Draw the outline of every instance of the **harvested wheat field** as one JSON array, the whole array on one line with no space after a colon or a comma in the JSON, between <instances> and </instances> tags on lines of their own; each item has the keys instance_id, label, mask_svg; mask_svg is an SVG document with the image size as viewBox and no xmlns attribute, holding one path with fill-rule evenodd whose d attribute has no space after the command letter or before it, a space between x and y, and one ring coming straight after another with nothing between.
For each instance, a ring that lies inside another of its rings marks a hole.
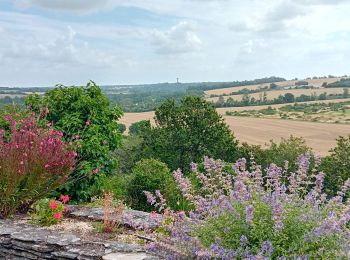
<instances>
[{"instance_id":1,"label":"harvested wheat field","mask_svg":"<svg viewBox=\"0 0 350 260\"><path fill-rule=\"evenodd\" d=\"M228 88L217 89L205 91L205 94L209 96L213 94L214 95L220 95L227 94L247 88L247 89L252 90L264 87L270 85L270 83L264 83L262 84L250 85L244 86L240 86ZM321 86L325 81L328 84L335 82L340 80L342 78L321 78L323 79L318 79L304 80L306 81L311 85L315 87L321 87ZM277 82L275 84L281 87L285 87L294 86L296 81L294 80L289 80L285 81Z\"/></svg>"},{"instance_id":2,"label":"harvested wheat field","mask_svg":"<svg viewBox=\"0 0 350 260\"><path fill-rule=\"evenodd\" d=\"M266 91L267 97L268 100L272 100L279 97L280 95L284 95L287 93L291 93L296 97L298 97L302 95L306 95L309 96L314 94L318 96L323 93L332 94L341 94L344 92L343 88L319 88L315 89L294 89L280 90ZM229 98L231 98L234 100L241 101L244 95L240 94L242 95L235 95L225 96L223 97L225 101ZM249 97L252 98L254 97L257 100L262 99L263 95L263 92L259 92L257 93L249 94ZM220 98L218 97L214 97L212 98L208 98L207 100L211 102L215 102Z\"/></svg>"},{"instance_id":3,"label":"harvested wheat field","mask_svg":"<svg viewBox=\"0 0 350 260\"><path fill-rule=\"evenodd\" d=\"M302 122L274 119L262 119L242 117L225 116L224 118L230 127L234 132L236 137L242 142L243 141L253 144L263 145L272 139L278 141L282 138L287 138L291 135L304 138L309 146L318 154L323 155L327 155L330 149L335 146L337 136L344 136L350 134L350 125L331 124L321 123Z\"/></svg>"},{"instance_id":4,"label":"harvested wheat field","mask_svg":"<svg viewBox=\"0 0 350 260\"><path fill-rule=\"evenodd\" d=\"M331 148L335 146L337 137L350 134L350 125L317 123L294 121L274 119L262 119L241 117L225 116L224 117L227 123L234 132L236 137L242 142L247 142L251 144L265 145L270 140L278 141L282 138L287 138L291 135L304 138L309 146L313 148L315 152L321 155L326 155ZM133 123L138 121L152 119L154 116L154 112L146 112L144 113L126 113L120 121L128 127Z\"/></svg>"},{"instance_id":5,"label":"harvested wheat field","mask_svg":"<svg viewBox=\"0 0 350 260\"><path fill-rule=\"evenodd\" d=\"M266 109L269 107L274 108L279 108L290 105L292 105L295 103L286 103L284 104L262 105L258 106L253 106L233 107L228 107L218 108L216 109L220 114L225 115L226 110L230 112L239 111L257 110ZM323 103L327 104L345 102L350 101L350 97L345 99L323 100L309 101L303 102L299 102L296 104L310 104Z\"/></svg>"}]
</instances>

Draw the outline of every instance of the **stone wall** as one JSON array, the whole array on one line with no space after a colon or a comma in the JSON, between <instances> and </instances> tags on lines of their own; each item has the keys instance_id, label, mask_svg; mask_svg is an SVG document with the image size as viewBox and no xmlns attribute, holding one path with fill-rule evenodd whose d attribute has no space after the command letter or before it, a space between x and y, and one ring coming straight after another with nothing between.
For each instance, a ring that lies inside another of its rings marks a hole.
<instances>
[{"instance_id":1,"label":"stone wall","mask_svg":"<svg viewBox=\"0 0 350 260\"><path fill-rule=\"evenodd\" d=\"M93 259L118 260L126 260L130 259L134 260L143 259L159 259L158 257L147 254L143 248L137 245L126 244L113 242L100 242L84 241L80 238L74 235L52 230L41 228L33 225L23 224L15 224L11 221L5 220L0 220L0 259L46 259L59 259L63 260L70 259L84 259L88 260Z\"/></svg>"}]
</instances>

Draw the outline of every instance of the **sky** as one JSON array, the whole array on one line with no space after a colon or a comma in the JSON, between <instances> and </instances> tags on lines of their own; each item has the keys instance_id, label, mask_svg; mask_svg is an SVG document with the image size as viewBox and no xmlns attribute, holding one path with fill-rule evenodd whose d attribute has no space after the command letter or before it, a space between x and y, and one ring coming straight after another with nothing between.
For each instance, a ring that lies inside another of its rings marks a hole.
<instances>
[{"instance_id":1,"label":"sky","mask_svg":"<svg viewBox=\"0 0 350 260\"><path fill-rule=\"evenodd\" d=\"M182 82L225 81L243 80L273 76L279 76L287 78L330 75L350 75L350 0L125 0L0 0L0 86L52 86L59 83L70 85L82 85L93 79L99 85L114 84L136 84L166 82L175 82L177 77Z\"/></svg>"}]
</instances>

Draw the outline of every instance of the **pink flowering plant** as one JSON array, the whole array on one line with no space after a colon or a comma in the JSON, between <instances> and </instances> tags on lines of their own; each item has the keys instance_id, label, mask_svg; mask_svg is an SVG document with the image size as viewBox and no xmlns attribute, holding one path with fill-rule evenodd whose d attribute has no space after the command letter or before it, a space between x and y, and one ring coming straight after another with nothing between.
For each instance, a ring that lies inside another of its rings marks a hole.
<instances>
[{"instance_id":1,"label":"pink flowering plant","mask_svg":"<svg viewBox=\"0 0 350 260\"><path fill-rule=\"evenodd\" d=\"M323 185L324 173L317 171L317 161L314 169L310 169L310 155L306 154L298 158L298 170L294 172L288 172L287 163L285 168L281 168L272 163L264 172L254 161L247 167L245 158L239 160L232 166L234 173L225 171L226 165L222 161L204 158L204 172L200 171L196 164L192 164L192 171L200 185L195 187L189 178L185 177L180 170L175 171L173 175L183 195L195 208L185 216L183 212L175 212L168 208L165 202L160 194L145 193L150 203L159 207L161 212L167 216L172 215L171 222L160 221L161 226L168 232L159 233L155 242L150 245L150 250L156 250L167 251L170 256L177 258L185 258L194 257L202 259L218 258L223 259L264 259L268 258L277 259L348 259L350 250L349 237L350 203L344 196L350 185L350 180L346 181L336 197L328 198L323 192Z\"/></svg>"},{"instance_id":2,"label":"pink flowering plant","mask_svg":"<svg viewBox=\"0 0 350 260\"><path fill-rule=\"evenodd\" d=\"M67 195L61 195L60 200L58 201L54 199L50 199L48 198L42 199L35 203L35 204L33 208L33 212L30 213L31 219L33 223L44 226L48 226L53 225L58 223L62 220L65 209L64 203L65 205L69 200L69 196Z\"/></svg>"},{"instance_id":3,"label":"pink flowering plant","mask_svg":"<svg viewBox=\"0 0 350 260\"><path fill-rule=\"evenodd\" d=\"M0 130L0 218L3 218L17 211L25 212L35 201L45 197L52 192L63 185L68 182L70 175L74 169L76 162L75 158L77 155L75 151L63 141L63 133L55 130L50 126L42 127L39 123L39 119L32 114L19 120L16 119L11 115L4 116L9 124L10 131Z\"/></svg>"}]
</instances>

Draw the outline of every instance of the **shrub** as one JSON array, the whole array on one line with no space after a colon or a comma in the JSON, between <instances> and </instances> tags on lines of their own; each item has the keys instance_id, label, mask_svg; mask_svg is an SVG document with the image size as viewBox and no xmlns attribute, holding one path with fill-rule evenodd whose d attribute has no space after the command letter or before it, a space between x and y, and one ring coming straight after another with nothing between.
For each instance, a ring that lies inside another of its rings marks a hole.
<instances>
[{"instance_id":1,"label":"shrub","mask_svg":"<svg viewBox=\"0 0 350 260\"><path fill-rule=\"evenodd\" d=\"M10 114L5 118L9 121L10 129L8 134L4 129L0 130L0 196L1 200L0 207L0 217L5 217L17 210L26 211L31 204L52 192L66 183L75 165L76 152L72 150L64 143L61 132L51 129L44 129L38 126L38 123L33 115L24 118L20 121L16 121Z\"/></svg>"},{"instance_id":2,"label":"shrub","mask_svg":"<svg viewBox=\"0 0 350 260\"><path fill-rule=\"evenodd\" d=\"M331 154L323 159L321 163L321 170L326 173L325 180L325 189L327 193L332 196L335 196L337 192L341 187L343 182L350 178L350 135L346 137L340 137L337 139L337 143L336 147L331 150Z\"/></svg>"},{"instance_id":3,"label":"shrub","mask_svg":"<svg viewBox=\"0 0 350 260\"><path fill-rule=\"evenodd\" d=\"M42 199L35 203L33 212L30 214L32 222L36 224L44 226L48 226L56 224L62 220L65 208L63 205L69 201L69 197L68 196L64 196L62 195L60 199L62 201L58 201L54 199L47 199L49 198Z\"/></svg>"},{"instance_id":4,"label":"shrub","mask_svg":"<svg viewBox=\"0 0 350 260\"><path fill-rule=\"evenodd\" d=\"M238 160L234 166L235 174L229 174L224 171L222 162L205 158L205 172L199 172L197 167L193 167L195 173L202 186L201 190L197 191L193 189L190 180L184 177L180 170L174 172L174 177L183 194L193 205L195 209L186 217L182 212L175 212L168 208L164 210L164 218L160 219L164 231L159 235L157 241L150 246L150 250L165 249L175 258L184 258L197 257L203 259L219 258L224 259L263 259L267 258L276 259L347 259L350 246L348 241L349 233L350 208L349 203L345 201L344 194L350 186L350 179L346 181L337 197L327 201L326 196L322 191L324 174L314 169L313 175L307 175L310 165L310 158L307 154L299 157L298 168L286 181L286 170L273 164L268 167L265 181L262 176L262 170L260 166L253 164L248 171L245 159ZM160 196L147 193L149 202L155 205ZM157 203L164 208L164 203Z\"/></svg>"},{"instance_id":5,"label":"shrub","mask_svg":"<svg viewBox=\"0 0 350 260\"><path fill-rule=\"evenodd\" d=\"M119 123L118 123L117 127L119 132L122 134L126 131L126 127L125 124Z\"/></svg>"},{"instance_id":6,"label":"shrub","mask_svg":"<svg viewBox=\"0 0 350 260\"><path fill-rule=\"evenodd\" d=\"M112 152L119 147L121 140L121 135L118 130L118 125L117 120L122 116L122 111L117 107L111 109L108 99L103 94L98 86L93 82L89 82L86 87L68 87L60 85L46 92L43 98L36 96L29 96L26 101L26 105L35 111L39 113L41 107L48 107L50 112L47 116L47 120L53 123L54 128L64 133L65 140L72 141L78 152L79 156L80 167L74 173L74 178L85 178L78 182L71 183L63 188L59 193L68 193L73 200L80 201L88 200L92 196L89 192L89 187L99 180L101 174L111 175L116 166L117 161ZM87 178L83 176L89 175L95 168L99 168L99 174L94 174Z\"/></svg>"},{"instance_id":7,"label":"shrub","mask_svg":"<svg viewBox=\"0 0 350 260\"><path fill-rule=\"evenodd\" d=\"M163 193L165 198L173 207L182 206L182 201L179 192L173 179L170 171L167 166L163 163L153 159L143 159L137 163L133 169L130 177L130 181L128 189L128 196L130 199L132 208L139 210L147 211L151 211L153 207L147 203L146 195L144 195L144 191L154 192L158 190Z\"/></svg>"},{"instance_id":8,"label":"shrub","mask_svg":"<svg viewBox=\"0 0 350 260\"><path fill-rule=\"evenodd\" d=\"M138 135L142 134L142 133L145 129L149 129L151 126L151 124L149 120L143 120L136 122L130 125L129 128L129 134L132 135Z\"/></svg>"}]
</instances>

